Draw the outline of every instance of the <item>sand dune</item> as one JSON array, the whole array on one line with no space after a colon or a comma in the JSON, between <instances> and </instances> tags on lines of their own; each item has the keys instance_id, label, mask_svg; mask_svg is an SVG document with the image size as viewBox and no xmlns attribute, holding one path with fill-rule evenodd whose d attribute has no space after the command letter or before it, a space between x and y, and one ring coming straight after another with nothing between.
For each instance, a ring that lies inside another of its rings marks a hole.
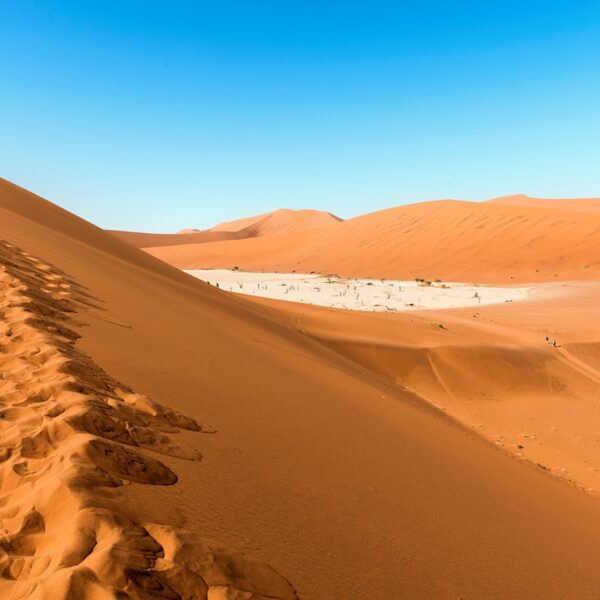
<instances>
[{"instance_id":1,"label":"sand dune","mask_svg":"<svg viewBox=\"0 0 600 600\"><path fill-rule=\"evenodd\" d=\"M534 198L521 194L496 198L488 201L489 203L514 206L537 208L588 213L600 214L600 198L553 199Z\"/></svg>"},{"instance_id":2,"label":"sand dune","mask_svg":"<svg viewBox=\"0 0 600 600\"><path fill-rule=\"evenodd\" d=\"M12 246L2 246L2 372L4 455L0 508L3 531L0 547L2 596L20 598L203 598L293 598L335 600L342 598L594 598L600 586L596 557L600 550L600 503L544 472L515 460L429 407L427 402L329 344L325 334L355 338L357 326L328 318L310 325L296 304L251 301L210 287L15 186L0 181L0 237ZM386 321L382 327L425 342L447 332L411 327L409 315L395 330ZM218 433L204 436L193 424L209 422ZM586 350L564 346L579 360L587 363ZM365 335L377 340L381 333L368 324ZM304 306L302 310L355 314Z\"/></svg>"},{"instance_id":3,"label":"sand dune","mask_svg":"<svg viewBox=\"0 0 600 600\"><path fill-rule=\"evenodd\" d=\"M175 246L181 244L199 244L209 242L235 240L245 236L234 232L202 231L189 231L187 230L173 234L149 233L113 230L109 232L126 242L138 248L169 246Z\"/></svg>"},{"instance_id":4,"label":"sand dune","mask_svg":"<svg viewBox=\"0 0 600 600\"><path fill-rule=\"evenodd\" d=\"M312 272L333 273L347 277L383 277L391 279L423 278L494 283L594 279L600 278L600 214L489 203L476 203L447 200L403 206L373 213L315 230L224 242L145 248L149 253L177 267L189 269L238 267L246 271Z\"/></svg>"},{"instance_id":5,"label":"sand dune","mask_svg":"<svg viewBox=\"0 0 600 600\"><path fill-rule=\"evenodd\" d=\"M255 237L320 228L342 221L339 217L327 212L314 210L303 210L279 209L271 212L256 216L223 223L211 228L210 231L233 232L244 232L252 233L247 237Z\"/></svg>"},{"instance_id":6,"label":"sand dune","mask_svg":"<svg viewBox=\"0 0 600 600\"><path fill-rule=\"evenodd\" d=\"M77 348L74 313L102 310L77 282L52 265L5 242L0 242L0 263L2 366L2 435L0 441L2 484L2 535L0 539L0 593L9 598L204 598L240 594L244 597L297 598L290 585L269 568L208 545L178 527L138 522L135 516L122 509L119 489L126 483L173 486L179 478L170 467L138 449L187 460L200 460L202 454L191 445L179 445L174 436L182 429L197 433L206 430L193 419L156 403L114 380L85 353Z\"/></svg>"},{"instance_id":7,"label":"sand dune","mask_svg":"<svg viewBox=\"0 0 600 600\"><path fill-rule=\"evenodd\" d=\"M537 286L527 301L449 310L425 310L409 313L358 313L256 299L277 310L297 326L339 353L425 399L519 459L536 465L600 497L600 457L596 414L600 408L600 327L599 282L567 284L550 283Z\"/></svg>"},{"instance_id":8,"label":"sand dune","mask_svg":"<svg viewBox=\"0 0 600 600\"><path fill-rule=\"evenodd\" d=\"M221 224L204 231L192 229L184 229L175 234L159 234L112 230L111 233L138 248L172 246L252 238L299 231L303 231L320 228L341 221L338 217L326 212L311 210L297 210L282 209L269 213Z\"/></svg>"}]
</instances>

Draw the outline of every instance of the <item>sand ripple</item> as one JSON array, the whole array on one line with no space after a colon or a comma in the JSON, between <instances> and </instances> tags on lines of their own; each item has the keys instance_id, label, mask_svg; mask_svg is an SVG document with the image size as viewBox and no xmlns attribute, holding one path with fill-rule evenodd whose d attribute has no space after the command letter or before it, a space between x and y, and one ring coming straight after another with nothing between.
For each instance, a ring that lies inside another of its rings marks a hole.
<instances>
[{"instance_id":1,"label":"sand ripple","mask_svg":"<svg viewBox=\"0 0 600 600\"><path fill-rule=\"evenodd\" d=\"M116 381L75 345L80 335L74 330L76 312L83 309L102 310L78 283L55 267L0 240L0 597L15 599L184 599L297 599L289 583L268 566L208 545L191 533L164 524L142 523L123 509L119 500L123 483L170 486L177 483L175 470L141 449L160 455L200 461L199 451L173 439L181 429L200 433L202 426L189 417L150 400Z\"/></svg>"}]
</instances>

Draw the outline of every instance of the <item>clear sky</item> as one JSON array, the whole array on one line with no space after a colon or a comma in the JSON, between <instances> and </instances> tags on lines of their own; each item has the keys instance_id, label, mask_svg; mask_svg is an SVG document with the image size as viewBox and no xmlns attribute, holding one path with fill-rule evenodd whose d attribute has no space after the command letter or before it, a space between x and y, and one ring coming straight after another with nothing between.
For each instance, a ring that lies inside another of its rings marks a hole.
<instances>
[{"instance_id":1,"label":"clear sky","mask_svg":"<svg viewBox=\"0 0 600 600\"><path fill-rule=\"evenodd\" d=\"M0 0L0 174L104 227L153 231L173 231L185 227L206 227L221 221L284 207L325 209L345 217L408 202L448 197L474 200L518 192L541 196L600 196L600 1L505 0L360 2L329 0L218 1Z\"/></svg>"}]
</instances>

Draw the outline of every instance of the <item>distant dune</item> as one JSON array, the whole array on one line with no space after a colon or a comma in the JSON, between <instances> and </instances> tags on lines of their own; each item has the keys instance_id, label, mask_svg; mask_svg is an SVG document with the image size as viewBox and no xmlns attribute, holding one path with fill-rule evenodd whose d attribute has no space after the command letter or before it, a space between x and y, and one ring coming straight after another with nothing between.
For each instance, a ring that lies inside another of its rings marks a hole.
<instances>
[{"instance_id":1,"label":"distant dune","mask_svg":"<svg viewBox=\"0 0 600 600\"><path fill-rule=\"evenodd\" d=\"M318 228L341 221L338 217L326 212L311 210L297 210L281 209L269 213L225 223L220 224L208 230L186 229L181 230L175 234L158 234L114 230L110 232L127 242L139 248L163 246L174 246L186 244L196 244L219 241L253 238L297 231L303 231Z\"/></svg>"},{"instance_id":2,"label":"distant dune","mask_svg":"<svg viewBox=\"0 0 600 600\"><path fill-rule=\"evenodd\" d=\"M177 232L179 234L183 234L198 233L202 230L195 228L185 228Z\"/></svg>"},{"instance_id":3,"label":"distant dune","mask_svg":"<svg viewBox=\"0 0 600 600\"><path fill-rule=\"evenodd\" d=\"M322 309L309 323L305 307L248 301L204 284L65 211L5 181L0 181L1 413L0 596L10 598L63 600L77 598L216 598L335 600L342 598L591 598L600 587L600 503L533 466L521 464L450 419L392 378L407 376L391 353L383 375L367 365L379 350L378 341L419 346L431 340L443 348L446 334L423 319L414 330L408 317L397 323L330 319L331 309ZM449 389L453 394L462 377L469 381L478 360L461 361ZM364 343L358 351L342 344L355 345L358 334ZM426 395L426 375L416 387ZM457 335L465 341L472 334L461 328ZM495 336L503 327L488 323ZM415 369L428 368L414 358Z\"/></svg>"},{"instance_id":4,"label":"distant dune","mask_svg":"<svg viewBox=\"0 0 600 600\"><path fill-rule=\"evenodd\" d=\"M489 203L515 206L550 209L564 211L569 211L600 214L600 198L549 199L535 198L520 194L509 196L501 197L489 200Z\"/></svg>"},{"instance_id":5,"label":"distant dune","mask_svg":"<svg viewBox=\"0 0 600 600\"><path fill-rule=\"evenodd\" d=\"M407 279L418 277L498 283L539 281L593 279L600 278L600 214L592 211L593 201L536 201L540 206L514 205L512 199L478 203L449 200L443 200L402 206L369 214L321 228L262 237L201 244L186 241L177 245L145 246L147 252L179 268L230 268L234 266L251 271L284 271L335 273L345 276L376 277ZM577 211L545 207L546 202L559 203L555 206L577 206ZM587 212L582 212L582 205L588 206Z\"/></svg>"},{"instance_id":6,"label":"distant dune","mask_svg":"<svg viewBox=\"0 0 600 600\"><path fill-rule=\"evenodd\" d=\"M301 210L279 209L272 212L256 216L223 223L211 228L211 231L245 232L253 232L247 237L257 237L318 228L342 221L339 217L327 212L312 210Z\"/></svg>"},{"instance_id":7,"label":"distant dune","mask_svg":"<svg viewBox=\"0 0 600 600\"><path fill-rule=\"evenodd\" d=\"M114 230L110 230L111 234L115 235L124 241L138 248L165 246L176 246L182 244L199 244L209 242L233 240L243 238L241 234L234 232L225 232L208 230L195 232L180 232L172 234L149 233Z\"/></svg>"}]
</instances>

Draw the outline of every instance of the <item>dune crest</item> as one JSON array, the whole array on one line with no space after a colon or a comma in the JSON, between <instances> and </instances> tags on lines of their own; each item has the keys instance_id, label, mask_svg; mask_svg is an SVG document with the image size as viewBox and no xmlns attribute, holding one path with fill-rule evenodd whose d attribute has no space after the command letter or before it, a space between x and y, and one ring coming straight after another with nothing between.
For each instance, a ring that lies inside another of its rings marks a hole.
<instances>
[{"instance_id":1,"label":"dune crest","mask_svg":"<svg viewBox=\"0 0 600 600\"><path fill-rule=\"evenodd\" d=\"M532 197L522 194L506 196L491 199L486 203L510 206L549 209L563 211L598 214L600 211L600 198L582 198L552 199Z\"/></svg>"},{"instance_id":2,"label":"dune crest","mask_svg":"<svg viewBox=\"0 0 600 600\"><path fill-rule=\"evenodd\" d=\"M192 244L199 244L268 237L280 234L316 230L343 221L339 217L327 212L312 210L279 209L272 212L220 224L206 230L190 228L183 229L173 234L136 232L132 231L111 230L110 232L124 241L138 248L158 247L174 247Z\"/></svg>"},{"instance_id":3,"label":"dune crest","mask_svg":"<svg viewBox=\"0 0 600 600\"><path fill-rule=\"evenodd\" d=\"M332 274L357 278L415 279L420 278L483 283L509 283L563 280L598 279L600 270L600 212L581 212L576 201L548 201L540 206L523 206L492 202L468 202L452 200L441 200L400 206L367 214L319 228L301 231L282 231L275 235L234 239L200 244L188 239L179 239L177 245L157 244L143 246L147 252L174 266L184 269L232 268L236 266L245 271L266 271Z\"/></svg>"},{"instance_id":4,"label":"dune crest","mask_svg":"<svg viewBox=\"0 0 600 600\"><path fill-rule=\"evenodd\" d=\"M208 231L219 232L244 233L243 237L258 237L295 231L299 231L325 227L343 220L329 212L309 209L300 210L288 209L277 209L277 210L259 215L222 223L213 227Z\"/></svg>"},{"instance_id":5,"label":"dune crest","mask_svg":"<svg viewBox=\"0 0 600 600\"><path fill-rule=\"evenodd\" d=\"M124 496L135 494L136 484L171 486L179 479L174 469L141 449L174 459L201 460L198 450L174 439L180 431L211 432L186 415L147 399L111 377L77 346L75 313L102 310L97 300L65 272L5 242L0 242L0 353L1 377L0 510L0 596L15 599L133 599L228 598L293 600L298 597L288 582L269 567L210 545L187 532L167 524L141 523L124 508Z\"/></svg>"}]
</instances>

